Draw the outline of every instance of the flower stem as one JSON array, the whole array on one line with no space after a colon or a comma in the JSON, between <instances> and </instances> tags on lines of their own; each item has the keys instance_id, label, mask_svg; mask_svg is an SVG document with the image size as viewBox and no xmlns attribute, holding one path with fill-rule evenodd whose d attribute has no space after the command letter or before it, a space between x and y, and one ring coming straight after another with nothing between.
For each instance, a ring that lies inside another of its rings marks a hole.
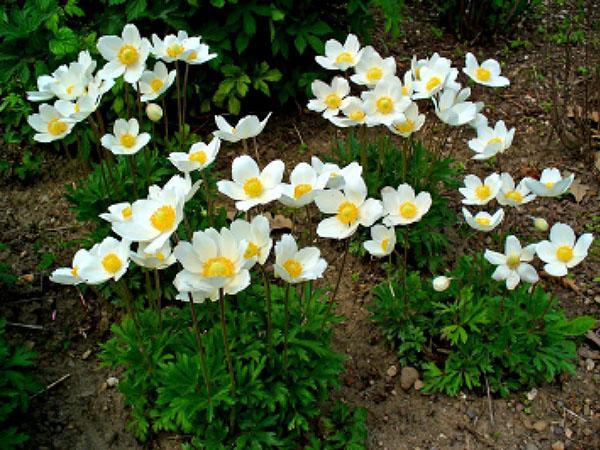
<instances>
[{"instance_id":1,"label":"flower stem","mask_svg":"<svg viewBox=\"0 0 600 450\"><path fill-rule=\"evenodd\" d=\"M329 305L327 315L331 312L332 305L333 305L338 292L342 276L345 266L348 252L349 248L350 238L346 238L343 252L342 257L342 261L341 266L339 270L337 279L333 294L329 301Z\"/></svg>"},{"instance_id":2,"label":"flower stem","mask_svg":"<svg viewBox=\"0 0 600 450\"><path fill-rule=\"evenodd\" d=\"M205 170L201 170L201 173L205 187L206 198L207 206L207 212L209 223L209 224L212 228L213 224L212 205L209 182L208 177L206 171L208 169L203 169Z\"/></svg>"},{"instance_id":3,"label":"flower stem","mask_svg":"<svg viewBox=\"0 0 600 450\"><path fill-rule=\"evenodd\" d=\"M191 293L188 293L188 297L192 319L195 337L196 337L197 347L205 384L207 389L207 393L209 404L211 401L211 384L207 367L205 353L200 329L196 313L194 302Z\"/></svg>"},{"instance_id":4,"label":"flower stem","mask_svg":"<svg viewBox=\"0 0 600 450\"><path fill-rule=\"evenodd\" d=\"M133 186L133 190L137 198L139 196L137 178L135 167L135 161L133 160L134 156L132 155L129 157L126 156L127 165L128 165L132 180Z\"/></svg>"},{"instance_id":5,"label":"flower stem","mask_svg":"<svg viewBox=\"0 0 600 450\"><path fill-rule=\"evenodd\" d=\"M270 283L264 266L259 264L260 270L262 274L264 284L267 314L267 342L268 352L271 356L272 348L272 301Z\"/></svg>"},{"instance_id":6,"label":"flower stem","mask_svg":"<svg viewBox=\"0 0 600 450\"><path fill-rule=\"evenodd\" d=\"M289 309L290 285L288 282L285 289L284 312L285 316L284 325L284 370L287 371L288 363L288 345L289 313Z\"/></svg>"},{"instance_id":7,"label":"flower stem","mask_svg":"<svg viewBox=\"0 0 600 450\"><path fill-rule=\"evenodd\" d=\"M229 374L230 377L231 387L230 386L232 398L233 396L235 400L236 392L236 386L234 369L230 349L227 333L227 327L225 313L225 302L223 289L222 287L219 291L220 319L222 335L226 357Z\"/></svg>"},{"instance_id":8,"label":"flower stem","mask_svg":"<svg viewBox=\"0 0 600 450\"><path fill-rule=\"evenodd\" d=\"M163 325L162 308L161 303L162 295L160 281L160 276L158 271L155 267L154 272L154 282L156 297L156 302L157 310L159 318L159 327L162 332Z\"/></svg>"},{"instance_id":9,"label":"flower stem","mask_svg":"<svg viewBox=\"0 0 600 450\"><path fill-rule=\"evenodd\" d=\"M180 78L180 74L178 61L176 59L175 63L176 75L176 80L177 102L178 115L179 137L178 139L179 143L179 151L182 152L182 130L183 126L182 121L182 112L181 97Z\"/></svg>"}]
</instances>

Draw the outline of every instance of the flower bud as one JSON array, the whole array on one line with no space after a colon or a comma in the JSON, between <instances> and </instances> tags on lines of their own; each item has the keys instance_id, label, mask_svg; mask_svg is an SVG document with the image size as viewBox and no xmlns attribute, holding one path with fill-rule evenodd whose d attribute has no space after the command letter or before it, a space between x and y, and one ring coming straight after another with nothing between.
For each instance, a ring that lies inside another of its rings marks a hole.
<instances>
[{"instance_id":1,"label":"flower bud","mask_svg":"<svg viewBox=\"0 0 600 450\"><path fill-rule=\"evenodd\" d=\"M534 218L534 226L536 230L543 232L547 231L549 227L548 222L543 218Z\"/></svg>"},{"instance_id":2,"label":"flower bud","mask_svg":"<svg viewBox=\"0 0 600 450\"><path fill-rule=\"evenodd\" d=\"M149 103L146 107L146 114L149 119L154 122L158 121L162 118L163 114L163 110L162 109L158 104L154 103Z\"/></svg>"},{"instance_id":3,"label":"flower bud","mask_svg":"<svg viewBox=\"0 0 600 450\"><path fill-rule=\"evenodd\" d=\"M439 276L435 278L434 278L432 283L434 290L438 291L439 292L445 291L449 287L451 279L445 276Z\"/></svg>"}]
</instances>

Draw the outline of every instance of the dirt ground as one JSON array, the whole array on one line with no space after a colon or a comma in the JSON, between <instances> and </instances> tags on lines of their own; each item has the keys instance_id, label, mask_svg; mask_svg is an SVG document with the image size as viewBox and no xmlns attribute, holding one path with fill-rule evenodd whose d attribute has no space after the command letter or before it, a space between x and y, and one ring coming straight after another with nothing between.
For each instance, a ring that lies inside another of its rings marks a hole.
<instances>
[{"instance_id":1,"label":"dirt ground","mask_svg":"<svg viewBox=\"0 0 600 450\"><path fill-rule=\"evenodd\" d=\"M118 319L119 312L109 304L86 298L84 307L77 291L50 285L47 270L39 270L43 252L56 254L56 264L67 264L86 228L74 220L64 195L66 184L82 182L74 164L46 152L44 174L28 186L11 183L0 183L0 241L8 245L9 259L21 281L14 291L2 293L0 314L14 324L8 327L10 340L24 342L40 353L38 373L46 385L61 380L34 399L23 427L32 436L27 448L46 449L94 449L179 448L178 436L159 436L143 447L124 429L127 416L121 395L105 381L118 374L100 365L97 356L99 345L110 336L109 325ZM526 393L515 394L505 399L493 399L490 406L487 397L469 393L453 398L401 389L399 382L401 366L369 318L370 290L383 276L376 262L351 257L340 289L338 313L347 318L336 330L334 346L348 356L342 389L333 396L368 410L368 449L559 449L559 441L568 449L600 449L600 363L597 344L588 339L580 344L577 374L537 387L538 394L524 410ZM600 235L600 186L598 173L580 153L566 151L550 128L550 113L544 106L550 97L550 86L535 74L547 67L562 68L562 52L548 53L533 30L518 30L530 45L505 52L506 40L500 39L492 46L464 47L447 34L437 37L430 18L412 14L414 21L406 24L406 32L397 42L387 42L387 50L375 43L380 51L397 57L401 74L408 68L413 53L423 58L436 51L452 59L458 68L464 61L456 56L459 47L503 61L512 86L496 92L476 87L471 97L486 104L485 112L491 122L501 119L518 129L512 146L492 170L508 172L518 178L550 166L575 173L582 198L537 199L524 214L512 212L505 220L526 239L532 235L530 215L545 217L551 223L561 220L572 225L578 234L588 229ZM313 154L326 154L336 130L314 114L303 111L295 116L276 111L260 140L262 161L281 157L289 168ZM541 282L560 298L569 315L588 314L600 319L600 285L594 278L600 276L600 246L595 243L588 259L573 271L573 281L566 284L545 277ZM422 132L424 142L466 164L466 172L484 175L492 169L469 159L472 154L465 143L475 133L465 128L448 136L430 124ZM329 241L317 240L331 266L326 282L331 282L340 265L341 248ZM222 153L219 164L225 169L240 149L230 144ZM449 265L466 250L457 243L447 260ZM453 205L460 211L460 199L452 193ZM491 241L481 236L479 250ZM439 123L428 111L429 124ZM306 153L297 152L300 144L306 144ZM34 325L42 329L24 328L18 324Z\"/></svg>"}]
</instances>

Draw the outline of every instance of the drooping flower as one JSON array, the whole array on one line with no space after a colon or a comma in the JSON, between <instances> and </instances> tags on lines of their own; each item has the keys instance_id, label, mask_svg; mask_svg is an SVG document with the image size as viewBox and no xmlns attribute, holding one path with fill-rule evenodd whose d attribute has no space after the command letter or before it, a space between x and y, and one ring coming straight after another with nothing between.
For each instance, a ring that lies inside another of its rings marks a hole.
<instances>
[{"instance_id":1,"label":"drooping flower","mask_svg":"<svg viewBox=\"0 0 600 450\"><path fill-rule=\"evenodd\" d=\"M99 214L99 217L111 223L118 222L130 221L132 217L132 208L130 202L122 202L120 203L114 204L108 207L108 213L103 213Z\"/></svg>"},{"instance_id":2,"label":"drooping flower","mask_svg":"<svg viewBox=\"0 0 600 450\"><path fill-rule=\"evenodd\" d=\"M524 179L519 182L516 187L514 181L510 174L506 173L502 173L500 176L501 182L501 186L496 198L501 205L506 205L516 207L523 205L532 201L537 197L533 194L531 194L529 189L526 184L526 180Z\"/></svg>"},{"instance_id":3,"label":"drooping flower","mask_svg":"<svg viewBox=\"0 0 600 450\"><path fill-rule=\"evenodd\" d=\"M498 281L506 280L506 285L507 289L512 290L518 285L521 280L533 284L540 279L534 267L529 262L533 261L536 251L536 244L531 244L523 249L518 239L515 236L511 235L506 238L504 254L486 249L484 256L486 260L497 267L493 273L492 278Z\"/></svg>"},{"instance_id":4,"label":"drooping flower","mask_svg":"<svg viewBox=\"0 0 600 450\"><path fill-rule=\"evenodd\" d=\"M170 153L168 159L180 172L188 173L195 170L203 170L211 164L213 163L219 151L221 142L219 138L215 137L207 144L203 142L198 142L193 144L187 153L181 152L176 152Z\"/></svg>"},{"instance_id":5,"label":"drooping flower","mask_svg":"<svg viewBox=\"0 0 600 450\"><path fill-rule=\"evenodd\" d=\"M46 143L61 139L70 133L74 125L74 120L64 116L55 108L47 104L42 104L39 108L39 113L28 116L27 121L30 126L37 132L34 136L34 140Z\"/></svg>"},{"instance_id":6,"label":"drooping flower","mask_svg":"<svg viewBox=\"0 0 600 450\"><path fill-rule=\"evenodd\" d=\"M404 113L411 103L410 99L402 96L402 87L399 78L394 76L390 76L382 80L376 84L373 90L362 92L361 97L363 99L367 116L366 120L368 125L377 125L381 124L389 126L395 121L405 120Z\"/></svg>"},{"instance_id":7,"label":"drooping flower","mask_svg":"<svg viewBox=\"0 0 600 450\"><path fill-rule=\"evenodd\" d=\"M429 210L432 203L432 199L430 193L422 191L416 196L414 189L409 185L405 183L400 185L397 190L389 186L385 187L381 190L381 194L383 202L384 224L389 226L406 225L419 221Z\"/></svg>"},{"instance_id":8,"label":"drooping flower","mask_svg":"<svg viewBox=\"0 0 600 450\"><path fill-rule=\"evenodd\" d=\"M465 88L459 91L450 88L446 88L439 94L439 102L434 96L432 99L435 106L435 111L438 118L443 122L452 126L460 126L470 122L476 119L477 111L476 105L472 102L465 100L470 96L471 88Z\"/></svg>"},{"instance_id":9,"label":"drooping flower","mask_svg":"<svg viewBox=\"0 0 600 450\"><path fill-rule=\"evenodd\" d=\"M284 163L280 160L271 161L261 172L255 160L246 154L235 158L232 164L232 181L226 180L217 181L217 187L220 192L232 199L236 201L235 205L238 210L246 211L255 206L261 204L266 204L281 197L281 184L284 168Z\"/></svg>"},{"instance_id":10,"label":"drooping flower","mask_svg":"<svg viewBox=\"0 0 600 450\"><path fill-rule=\"evenodd\" d=\"M145 70L142 75L139 82L135 85L136 89L139 84L139 90L141 94L140 100L143 102L151 101L156 99L168 89L174 82L176 75L176 69L169 72L165 64L161 61L157 61L154 66L154 70Z\"/></svg>"},{"instance_id":11,"label":"drooping flower","mask_svg":"<svg viewBox=\"0 0 600 450\"><path fill-rule=\"evenodd\" d=\"M307 106L309 110L322 113L323 117L328 118L335 116L339 113L344 99L350 92L350 87L348 81L341 77L334 77L330 85L315 79L311 85L311 90L316 99L310 99Z\"/></svg>"},{"instance_id":12,"label":"drooping flower","mask_svg":"<svg viewBox=\"0 0 600 450\"><path fill-rule=\"evenodd\" d=\"M270 227L268 219L265 216L259 215L253 218L251 222L240 219L234 220L229 228L239 243L243 241L247 244L243 253L243 258L247 261L252 261L257 262L261 265L264 265L270 253L273 242L270 236ZM248 270L253 263L247 266Z\"/></svg>"},{"instance_id":13,"label":"drooping flower","mask_svg":"<svg viewBox=\"0 0 600 450\"><path fill-rule=\"evenodd\" d=\"M376 257L383 257L389 255L393 252L396 242L396 236L395 229L380 225L374 225L371 229L371 240L365 241L363 244L364 248L372 255Z\"/></svg>"},{"instance_id":14,"label":"drooping flower","mask_svg":"<svg viewBox=\"0 0 600 450\"><path fill-rule=\"evenodd\" d=\"M476 154L472 159L481 160L488 159L494 156L498 153L501 153L508 149L512 143L515 131L515 127L508 131L504 122L500 119L495 125L493 129L488 126L477 128L477 137L468 141L468 145Z\"/></svg>"},{"instance_id":15,"label":"drooping flower","mask_svg":"<svg viewBox=\"0 0 600 450\"><path fill-rule=\"evenodd\" d=\"M311 165L318 177L326 173L329 178L326 187L333 189L342 189L345 184L345 180L352 180L362 176L362 167L355 160L343 168L340 168L337 164L331 163L323 163L317 156L311 156Z\"/></svg>"},{"instance_id":16,"label":"drooping flower","mask_svg":"<svg viewBox=\"0 0 600 450\"><path fill-rule=\"evenodd\" d=\"M71 267L65 267L59 268L53 271L49 278L54 283L66 285L75 285L86 282L79 274L79 269L91 258L87 249L80 249L74 255Z\"/></svg>"},{"instance_id":17,"label":"drooping flower","mask_svg":"<svg viewBox=\"0 0 600 450\"><path fill-rule=\"evenodd\" d=\"M588 250L593 241L593 235L590 233L583 234L577 239L574 231L569 225L561 223L556 223L551 227L549 239L539 242L536 246L536 251L539 258L546 263L544 269L549 275L558 277L567 275L569 269L574 267L580 263L588 254Z\"/></svg>"},{"instance_id":18,"label":"drooping flower","mask_svg":"<svg viewBox=\"0 0 600 450\"><path fill-rule=\"evenodd\" d=\"M296 208L307 205L313 201L315 197L323 191L329 179L329 174L325 173L318 175L315 169L310 165L304 162L300 162L292 171L289 184L283 183L281 189L282 195L279 200L285 205Z\"/></svg>"},{"instance_id":19,"label":"drooping flower","mask_svg":"<svg viewBox=\"0 0 600 450\"><path fill-rule=\"evenodd\" d=\"M106 134L101 138L101 142L104 147L116 155L133 155L143 148L150 140L150 133L140 133L138 119L132 118L127 121L123 119L117 119L114 124L113 129L113 134Z\"/></svg>"},{"instance_id":20,"label":"drooping flower","mask_svg":"<svg viewBox=\"0 0 600 450\"><path fill-rule=\"evenodd\" d=\"M289 283L294 284L310 280L315 280L322 277L324 272L327 267L327 263L324 259L320 257L320 250L316 247L306 247L299 250L295 239L289 234L284 234L280 241L275 244L275 255L274 274Z\"/></svg>"},{"instance_id":21,"label":"drooping flower","mask_svg":"<svg viewBox=\"0 0 600 450\"><path fill-rule=\"evenodd\" d=\"M504 209L499 209L492 215L484 211L480 211L474 216L465 208L463 206L462 210L466 223L472 228L476 230L485 232L489 232L496 228L502 221L504 217Z\"/></svg>"},{"instance_id":22,"label":"drooping flower","mask_svg":"<svg viewBox=\"0 0 600 450\"><path fill-rule=\"evenodd\" d=\"M464 196L462 203L466 205L485 205L496 197L500 189L502 184L500 179L500 175L496 173L492 173L482 182L480 178L471 174L466 176L464 180L464 187L459 188L460 193Z\"/></svg>"},{"instance_id":23,"label":"drooping flower","mask_svg":"<svg viewBox=\"0 0 600 450\"><path fill-rule=\"evenodd\" d=\"M539 181L532 178L526 178L525 181L526 186L536 195L542 197L555 197L560 195L567 191L572 183L575 177L574 173L563 178L558 168L545 168L542 172Z\"/></svg>"},{"instance_id":24,"label":"drooping flower","mask_svg":"<svg viewBox=\"0 0 600 450\"><path fill-rule=\"evenodd\" d=\"M328 190L320 194L315 198L315 202L320 211L325 214L336 214L332 217L327 218L318 223L317 234L322 238L344 239L354 234L359 225L369 227L382 216L383 208L381 202L371 198L367 198L367 187L361 176L353 179L346 179L343 191L335 190Z\"/></svg>"},{"instance_id":25,"label":"drooping flower","mask_svg":"<svg viewBox=\"0 0 600 450\"><path fill-rule=\"evenodd\" d=\"M448 289L450 285L451 281L451 278L444 276L436 276L432 281L432 285L434 290L438 292L442 292Z\"/></svg>"},{"instance_id":26,"label":"drooping flower","mask_svg":"<svg viewBox=\"0 0 600 450\"><path fill-rule=\"evenodd\" d=\"M166 241L161 248L154 252L147 252L148 242L139 242L137 252L131 252L130 256L133 261L138 265L145 268L161 270L169 267L177 261L172 251L171 246L169 241Z\"/></svg>"},{"instance_id":27,"label":"drooping flower","mask_svg":"<svg viewBox=\"0 0 600 450\"><path fill-rule=\"evenodd\" d=\"M465 66L462 71L474 81L479 84L491 87L501 87L508 86L510 83L506 77L500 76L501 70L499 63L493 59L487 59L479 66L477 59L472 53L468 52L465 57Z\"/></svg>"},{"instance_id":28,"label":"drooping flower","mask_svg":"<svg viewBox=\"0 0 600 450\"><path fill-rule=\"evenodd\" d=\"M114 238L109 236L100 243L94 245L89 251L88 256L77 271L79 276L88 284L94 285L103 283L111 279L118 281L125 273L129 265L130 253L130 242L126 239L119 241Z\"/></svg>"},{"instance_id":29,"label":"drooping flower","mask_svg":"<svg viewBox=\"0 0 600 450\"><path fill-rule=\"evenodd\" d=\"M393 133L405 137L409 137L413 133L421 129L425 121L425 114L419 114L417 103L411 102L410 106L404 111L404 120L396 120L387 128Z\"/></svg>"},{"instance_id":30,"label":"drooping flower","mask_svg":"<svg viewBox=\"0 0 600 450\"><path fill-rule=\"evenodd\" d=\"M136 83L140 78L145 68L146 60L150 52L151 45L147 38L141 38L139 31L135 25L131 24L126 24L123 29L121 37L113 35L99 37L97 48L104 59L108 61L98 73L101 79L115 79L122 75L125 81L132 84Z\"/></svg>"},{"instance_id":31,"label":"drooping flower","mask_svg":"<svg viewBox=\"0 0 600 450\"><path fill-rule=\"evenodd\" d=\"M343 117L335 116L329 117L329 120L335 125L339 127L347 127L365 124L366 118L366 113L364 103L359 97L349 96L342 100L341 111L344 115Z\"/></svg>"},{"instance_id":32,"label":"drooping flower","mask_svg":"<svg viewBox=\"0 0 600 450\"><path fill-rule=\"evenodd\" d=\"M330 38L325 44L325 56L316 56L315 59L318 64L324 68L330 70L340 70L344 71L351 67L354 67L360 60L363 52L360 48L360 44L357 37L353 34L348 34L343 45L338 41Z\"/></svg>"},{"instance_id":33,"label":"drooping flower","mask_svg":"<svg viewBox=\"0 0 600 450\"><path fill-rule=\"evenodd\" d=\"M172 62L185 59L185 55L186 49L185 45L188 38L187 32L180 30L177 35L171 34L167 35L164 39L160 39L156 34L152 34L152 53L157 59L161 59L166 62Z\"/></svg>"},{"instance_id":34,"label":"drooping flower","mask_svg":"<svg viewBox=\"0 0 600 450\"><path fill-rule=\"evenodd\" d=\"M371 46L365 47L358 63L354 68L356 73L350 77L351 81L359 85L364 85L369 87L373 87L381 80L389 76L395 75L396 71L396 63L394 57L382 58L376 50Z\"/></svg>"},{"instance_id":35,"label":"drooping flower","mask_svg":"<svg viewBox=\"0 0 600 450\"><path fill-rule=\"evenodd\" d=\"M252 138L261 133L265 127L272 113L268 113L263 121L259 121L258 117L254 115L249 115L242 118L238 121L235 127L233 127L220 115L215 116L215 120L218 130L214 131L213 135L223 140L233 143L240 141L240 140Z\"/></svg>"}]
</instances>

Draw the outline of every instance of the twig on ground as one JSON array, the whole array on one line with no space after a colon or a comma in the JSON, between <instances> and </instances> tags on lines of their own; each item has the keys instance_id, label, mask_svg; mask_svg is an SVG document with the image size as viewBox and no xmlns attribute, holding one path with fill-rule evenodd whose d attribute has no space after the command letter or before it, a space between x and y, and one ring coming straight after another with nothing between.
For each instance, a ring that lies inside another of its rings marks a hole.
<instances>
[{"instance_id":1,"label":"twig on ground","mask_svg":"<svg viewBox=\"0 0 600 450\"><path fill-rule=\"evenodd\" d=\"M45 328L41 325L27 324L12 322L7 322L6 321L7 325L15 327L28 329L37 330L42 330Z\"/></svg>"},{"instance_id":2,"label":"twig on ground","mask_svg":"<svg viewBox=\"0 0 600 450\"><path fill-rule=\"evenodd\" d=\"M489 385L487 378L488 377L484 375L484 377L486 385L487 396L490 419L491 424L494 425L494 417L493 413L492 402Z\"/></svg>"},{"instance_id":3,"label":"twig on ground","mask_svg":"<svg viewBox=\"0 0 600 450\"><path fill-rule=\"evenodd\" d=\"M51 383L45 387L45 388L38 392L34 394L30 397L32 399L43 394L53 388L59 384L63 382L71 376L71 374L67 373L57 380Z\"/></svg>"}]
</instances>

